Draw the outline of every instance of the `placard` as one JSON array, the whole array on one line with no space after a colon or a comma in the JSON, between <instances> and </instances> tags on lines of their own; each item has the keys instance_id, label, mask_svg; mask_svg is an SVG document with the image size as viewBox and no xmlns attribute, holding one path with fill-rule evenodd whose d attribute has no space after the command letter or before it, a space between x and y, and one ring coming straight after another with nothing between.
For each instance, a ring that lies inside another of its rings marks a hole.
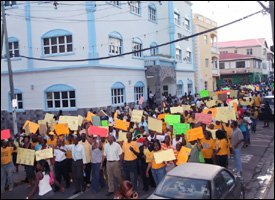
<instances>
[{"instance_id":1,"label":"placard","mask_svg":"<svg viewBox=\"0 0 275 200\"><path fill-rule=\"evenodd\" d=\"M92 121L92 116L96 116L96 115L89 111L87 113L86 120L90 122Z\"/></svg>"},{"instance_id":2,"label":"placard","mask_svg":"<svg viewBox=\"0 0 275 200\"><path fill-rule=\"evenodd\" d=\"M208 114L208 112L212 112L212 117L215 118L217 114L217 108L211 108L209 109L205 109L201 112L204 114Z\"/></svg>"},{"instance_id":3,"label":"placard","mask_svg":"<svg viewBox=\"0 0 275 200\"><path fill-rule=\"evenodd\" d=\"M160 120L165 118L166 114L159 114L158 117L159 121Z\"/></svg>"},{"instance_id":4,"label":"placard","mask_svg":"<svg viewBox=\"0 0 275 200\"><path fill-rule=\"evenodd\" d=\"M39 124L39 131L40 135L46 135L47 133L47 126L44 124Z\"/></svg>"},{"instance_id":5,"label":"placard","mask_svg":"<svg viewBox=\"0 0 275 200\"><path fill-rule=\"evenodd\" d=\"M6 130L1 130L1 140L9 139L11 136L10 129L4 129Z\"/></svg>"},{"instance_id":6,"label":"placard","mask_svg":"<svg viewBox=\"0 0 275 200\"><path fill-rule=\"evenodd\" d=\"M128 126L129 128L130 123L122 120L115 119L114 123L114 127L125 131L128 131Z\"/></svg>"},{"instance_id":7,"label":"placard","mask_svg":"<svg viewBox=\"0 0 275 200\"><path fill-rule=\"evenodd\" d=\"M135 122L140 123L143 115L143 110L133 110L132 113L131 118L131 122Z\"/></svg>"},{"instance_id":8,"label":"placard","mask_svg":"<svg viewBox=\"0 0 275 200\"><path fill-rule=\"evenodd\" d=\"M41 159L46 159L53 158L53 150L52 148L48 148L48 149L39 150L35 152L36 161L43 160Z\"/></svg>"},{"instance_id":9,"label":"placard","mask_svg":"<svg viewBox=\"0 0 275 200\"><path fill-rule=\"evenodd\" d=\"M209 97L209 91L207 90L201 90L200 93L200 97L202 98Z\"/></svg>"},{"instance_id":10,"label":"placard","mask_svg":"<svg viewBox=\"0 0 275 200\"><path fill-rule=\"evenodd\" d=\"M238 90L230 90L230 97L232 98L236 98L234 99L238 98Z\"/></svg>"},{"instance_id":11,"label":"placard","mask_svg":"<svg viewBox=\"0 0 275 200\"><path fill-rule=\"evenodd\" d=\"M216 100L211 100L207 102L206 101L206 106L209 108L213 107L217 105L216 102Z\"/></svg>"},{"instance_id":12,"label":"placard","mask_svg":"<svg viewBox=\"0 0 275 200\"><path fill-rule=\"evenodd\" d=\"M196 122L201 122L205 124L211 124L212 122L212 114L195 113L195 118Z\"/></svg>"},{"instance_id":13,"label":"placard","mask_svg":"<svg viewBox=\"0 0 275 200\"><path fill-rule=\"evenodd\" d=\"M236 121L236 113L234 109L230 109L229 107L220 107L218 108L217 109L217 114L215 118L217 121L221 121L227 123L228 123L229 120L233 120Z\"/></svg>"},{"instance_id":14,"label":"placard","mask_svg":"<svg viewBox=\"0 0 275 200\"><path fill-rule=\"evenodd\" d=\"M155 119L151 117L148 117L148 129L154 131L156 131L158 133L162 133L162 120Z\"/></svg>"},{"instance_id":15,"label":"placard","mask_svg":"<svg viewBox=\"0 0 275 200\"><path fill-rule=\"evenodd\" d=\"M177 107L170 107L170 110L172 114L177 113L183 113L184 110L183 107L179 106Z\"/></svg>"},{"instance_id":16,"label":"placard","mask_svg":"<svg viewBox=\"0 0 275 200\"><path fill-rule=\"evenodd\" d=\"M186 123L180 123L178 124L174 124L173 128L173 132L175 135L179 135L183 134L185 135L188 129L189 131L190 127L190 124Z\"/></svg>"},{"instance_id":17,"label":"placard","mask_svg":"<svg viewBox=\"0 0 275 200\"><path fill-rule=\"evenodd\" d=\"M54 127L55 131L57 135L68 134L69 134L69 131L68 124L55 124Z\"/></svg>"},{"instance_id":18,"label":"placard","mask_svg":"<svg viewBox=\"0 0 275 200\"><path fill-rule=\"evenodd\" d=\"M54 121L54 114L46 113L44 119L46 122L50 123Z\"/></svg>"},{"instance_id":19,"label":"placard","mask_svg":"<svg viewBox=\"0 0 275 200\"><path fill-rule=\"evenodd\" d=\"M17 151L17 158L16 162L17 164L28 165L32 166L34 165L35 151L35 150L23 148L18 148Z\"/></svg>"},{"instance_id":20,"label":"placard","mask_svg":"<svg viewBox=\"0 0 275 200\"><path fill-rule=\"evenodd\" d=\"M57 123L62 124L68 124L69 129L76 131L78 130L79 118L75 116L60 116L59 118L59 122Z\"/></svg>"},{"instance_id":21,"label":"placard","mask_svg":"<svg viewBox=\"0 0 275 200\"><path fill-rule=\"evenodd\" d=\"M204 138L203 131L202 127L198 127L198 128L191 129L186 132L186 138L188 142L190 142L198 139L202 139Z\"/></svg>"},{"instance_id":22,"label":"placard","mask_svg":"<svg viewBox=\"0 0 275 200\"><path fill-rule=\"evenodd\" d=\"M24 130L27 124L29 126L29 130L31 134L32 133L35 134L39 128L39 124L32 122L28 120L27 120L24 125L23 128Z\"/></svg>"},{"instance_id":23,"label":"placard","mask_svg":"<svg viewBox=\"0 0 275 200\"><path fill-rule=\"evenodd\" d=\"M163 162L168 161L176 160L176 159L173 149L169 149L167 150L162 150L154 153L154 157L156 164L159 164Z\"/></svg>"},{"instance_id":24,"label":"placard","mask_svg":"<svg viewBox=\"0 0 275 200\"><path fill-rule=\"evenodd\" d=\"M125 132L119 131L118 136L118 140L117 141L119 142L123 141L127 141L127 132Z\"/></svg>"},{"instance_id":25,"label":"placard","mask_svg":"<svg viewBox=\"0 0 275 200\"><path fill-rule=\"evenodd\" d=\"M182 105L183 109L183 111L188 111L192 110L190 105Z\"/></svg>"},{"instance_id":26,"label":"placard","mask_svg":"<svg viewBox=\"0 0 275 200\"><path fill-rule=\"evenodd\" d=\"M165 122L169 124L171 126L174 124L180 123L180 115L169 115L165 116Z\"/></svg>"},{"instance_id":27,"label":"placard","mask_svg":"<svg viewBox=\"0 0 275 200\"><path fill-rule=\"evenodd\" d=\"M102 137L107 137L109 132L109 131L108 127L102 127L94 126L90 126L88 129L88 134L92 135L96 135Z\"/></svg>"},{"instance_id":28,"label":"placard","mask_svg":"<svg viewBox=\"0 0 275 200\"><path fill-rule=\"evenodd\" d=\"M109 120L101 120L101 126L104 127L108 127L109 126L108 121Z\"/></svg>"},{"instance_id":29,"label":"placard","mask_svg":"<svg viewBox=\"0 0 275 200\"><path fill-rule=\"evenodd\" d=\"M84 118L83 116L79 115L78 116L78 126L81 126L83 122Z\"/></svg>"},{"instance_id":30,"label":"placard","mask_svg":"<svg viewBox=\"0 0 275 200\"><path fill-rule=\"evenodd\" d=\"M101 126L101 121L99 116L92 116L92 122L94 126Z\"/></svg>"},{"instance_id":31,"label":"placard","mask_svg":"<svg viewBox=\"0 0 275 200\"><path fill-rule=\"evenodd\" d=\"M182 146L179 153L178 154L176 165L178 166L182 164L187 162L191 151L191 149L184 146Z\"/></svg>"}]
</instances>

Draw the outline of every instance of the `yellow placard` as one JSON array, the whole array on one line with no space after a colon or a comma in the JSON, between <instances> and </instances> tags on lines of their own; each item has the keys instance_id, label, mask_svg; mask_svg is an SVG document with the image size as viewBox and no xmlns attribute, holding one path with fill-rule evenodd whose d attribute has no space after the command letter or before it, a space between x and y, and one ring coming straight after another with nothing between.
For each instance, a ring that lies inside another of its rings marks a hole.
<instances>
[{"instance_id":1,"label":"yellow placard","mask_svg":"<svg viewBox=\"0 0 275 200\"><path fill-rule=\"evenodd\" d=\"M176 165L178 166L182 164L187 162L191 151L191 149L184 146L182 146L178 155Z\"/></svg>"},{"instance_id":2,"label":"yellow placard","mask_svg":"<svg viewBox=\"0 0 275 200\"><path fill-rule=\"evenodd\" d=\"M182 105L183 111L187 111L192 110L190 105Z\"/></svg>"},{"instance_id":3,"label":"yellow placard","mask_svg":"<svg viewBox=\"0 0 275 200\"><path fill-rule=\"evenodd\" d=\"M129 128L130 123L125 121L116 119L114 122L114 127L125 131L128 131L128 126Z\"/></svg>"},{"instance_id":4,"label":"yellow placard","mask_svg":"<svg viewBox=\"0 0 275 200\"><path fill-rule=\"evenodd\" d=\"M131 118L131 122L139 122L137 123L141 122L142 117L143 113L143 110L133 110L132 113Z\"/></svg>"},{"instance_id":5,"label":"yellow placard","mask_svg":"<svg viewBox=\"0 0 275 200\"><path fill-rule=\"evenodd\" d=\"M35 151L30 149L22 148L18 148L17 151L17 158L16 163L19 164L28 165L33 166L34 165Z\"/></svg>"},{"instance_id":6,"label":"yellow placard","mask_svg":"<svg viewBox=\"0 0 275 200\"><path fill-rule=\"evenodd\" d=\"M44 119L45 121L49 123L53 122L54 118L54 114L46 113Z\"/></svg>"},{"instance_id":7,"label":"yellow placard","mask_svg":"<svg viewBox=\"0 0 275 200\"><path fill-rule=\"evenodd\" d=\"M216 100L211 100L207 102L206 101L206 105L209 109L210 108L217 105L216 102Z\"/></svg>"},{"instance_id":8,"label":"yellow placard","mask_svg":"<svg viewBox=\"0 0 275 200\"><path fill-rule=\"evenodd\" d=\"M179 107L170 107L170 110L172 114L177 113L183 113L184 110L183 107L177 106Z\"/></svg>"},{"instance_id":9,"label":"yellow placard","mask_svg":"<svg viewBox=\"0 0 275 200\"><path fill-rule=\"evenodd\" d=\"M169 161L176 160L176 159L173 149L167 149L169 150L165 150L159 151L154 153L154 157L156 164L159 164L165 161Z\"/></svg>"},{"instance_id":10,"label":"yellow placard","mask_svg":"<svg viewBox=\"0 0 275 200\"><path fill-rule=\"evenodd\" d=\"M32 132L34 135L37 131L39 127L39 124L32 122L28 120L27 120L24 125L23 128L24 130L27 125L29 126L29 130L31 134Z\"/></svg>"},{"instance_id":11,"label":"yellow placard","mask_svg":"<svg viewBox=\"0 0 275 200\"><path fill-rule=\"evenodd\" d=\"M221 121L226 123L230 120L235 120L236 122L236 114L235 110L228 107L220 107L218 108L217 109L217 114L215 118L216 120Z\"/></svg>"},{"instance_id":12,"label":"yellow placard","mask_svg":"<svg viewBox=\"0 0 275 200\"><path fill-rule=\"evenodd\" d=\"M43 160L41 159L46 159L53 158L53 149L51 148L46 149L40 150L35 152L36 161Z\"/></svg>"},{"instance_id":13,"label":"yellow placard","mask_svg":"<svg viewBox=\"0 0 275 200\"><path fill-rule=\"evenodd\" d=\"M69 131L68 124L55 124L54 127L55 131L57 135L68 134L69 134Z\"/></svg>"},{"instance_id":14,"label":"yellow placard","mask_svg":"<svg viewBox=\"0 0 275 200\"><path fill-rule=\"evenodd\" d=\"M217 112L217 108L212 108L208 109L205 109L201 112L204 114L208 114L209 111L213 112L212 113L212 117L216 117Z\"/></svg>"},{"instance_id":15,"label":"yellow placard","mask_svg":"<svg viewBox=\"0 0 275 200\"><path fill-rule=\"evenodd\" d=\"M117 141L119 142L122 141L127 141L127 137L125 136L127 136L127 132L125 132L119 131L118 136L119 136Z\"/></svg>"},{"instance_id":16,"label":"yellow placard","mask_svg":"<svg viewBox=\"0 0 275 200\"><path fill-rule=\"evenodd\" d=\"M38 124L40 125L41 124L45 124L46 126L46 121L44 120L38 120Z\"/></svg>"},{"instance_id":17,"label":"yellow placard","mask_svg":"<svg viewBox=\"0 0 275 200\"><path fill-rule=\"evenodd\" d=\"M92 116L96 116L96 115L89 111L88 110L86 120L90 122L92 121Z\"/></svg>"},{"instance_id":18,"label":"yellow placard","mask_svg":"<svg viewBox=\"0 0 275 200\"><path fill-rule=\"evenodd\" d=\"M158 133L162 133L162 121L157 119L151 118L153 117L148 117L148 129L154 131L156 131Z\"/></svg>"},{"instance_id":19,"label":"yellow placard","mask_svg":"<svg viewBox=\"0 0 275 200\"><path fill-rule=\"evenodd\" d=\"M84 117L80 115L78 115L78 126L81 126L84 119Z\"/></svg>"},{"instance_id":20,"label":"yellow placard","mask_svg":"<svg viewBox=\"0 0 275 200\"><path fill-rule=\"evenodd\" d=\"M186 134L186 138L188 142L189 142L199 139L203 139L204 137L203 131L202 127L197 127L199 128L195 128L193 129L187 130Z\"/></svg>"},{"instance_id":21,"label":"yellow placard","mask_svg":"<svg viewBox=\"0 0 275 200\"><path fill-rule=\"evenodd\" d=\"M59 119L59 123L62 124L68 124L69 129L74 130L76 130L74 131L78 130L78 117L74 116L60 116Z\"/></svg>"}]
</instances>

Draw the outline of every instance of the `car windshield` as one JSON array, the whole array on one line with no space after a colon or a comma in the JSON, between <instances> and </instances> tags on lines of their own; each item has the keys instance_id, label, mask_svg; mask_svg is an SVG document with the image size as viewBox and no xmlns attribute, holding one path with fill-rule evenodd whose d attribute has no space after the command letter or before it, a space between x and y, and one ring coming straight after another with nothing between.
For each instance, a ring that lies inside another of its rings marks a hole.
<instances>
[{"instance_id":1,"label":"car windshield","mask_svg":"<svg viewBox=\"0 0 275 200\"><path fill-rule=\"evenodd\" d=\"M161 182L158 186L155 192L155 195L160 196L165 198L180 199L210 199L210 185L209 181L205 180L187 178L172 176L166 176Z\"/></svg>"}]
</instances>

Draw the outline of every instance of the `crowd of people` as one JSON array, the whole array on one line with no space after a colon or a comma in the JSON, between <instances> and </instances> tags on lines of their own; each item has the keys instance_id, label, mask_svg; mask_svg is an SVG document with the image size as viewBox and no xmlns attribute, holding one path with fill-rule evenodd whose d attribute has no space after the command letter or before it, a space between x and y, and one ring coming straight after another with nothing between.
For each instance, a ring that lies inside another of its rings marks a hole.
<instances>
[{"instance_id":1,"label":"crowd of people","mask_svg":"<svg viewBox=\"0 0 275 200\"><path fill-rule=\"evenodd\" d=\"M151 92L149 99L150 103L145 106L139 106L144 112L140 123L131 122L131 113L133 109L126 104L122 107L117 107L116 111L100 118L109 121L109 134L106 138L88 134L88 129L92 124L91 120L84 119L78 131L73 131L65 135L57 135L55 131L48 128L47 135L41 135L38 130L35 134L26 135L23 128L10 139L1 141L1 193L5 192L5 188L12 192L14 185L13 177L18 168L16 161L18 147L37 151L49 148L53 149L53 158L36 162L33 166L25 165L26 181L31 189L26 198L32 198L38 188L40 197L48 198L58 191L62 192L73 185L75 189L74 194L89 188L95 193L100 192L107 184L108 188L107 196L114 195L114 198L138 198L137 190L138 184L142 184L143 191L148 191L150 187L156 187L168 171L181 164L176 157L183 146L192 149L187 161L214 164L228 168L228 158L233 155L236 173L242 176L242 165L240 157L242 148L247 148L250 144L250 134L256 133L259 112L264 112L265 127L269 126L269 116L271 112L268 103L264 102L262 96L266 91L274 95L274 89L269 86L265 86L259 91L245 88L241 89L240 86L231 86L231 89L237 89L239 102L236 113L237 121L223 122L213 119L211 124L204 124L195 120L195 113L201 113L206 108L206 103L212 97L201 98L197 95L192 96L186 94L180 98L163 95L161 104L157 106L154 100L154 96ZM163 120L162 134L148 129L148 117L158 118L159 114L170 114L170 107L180 106L189 104L192 108L181 113L181 123L188 123L192 128L203 127L204 138L190 141L185 138L185 134L175 135L172 127ZM154 153L163 150L172 149L177 160L166 162L156 163ZM113 126L116 119L124 120L130 122L125 141L118 141L120 130ZM228 101L217 101L216 107L226 107L232 98L228 95ZM242 106L240 102L246 101L244 97L248 97L249 104ZM216 138L212 138L211 130L216 130ZM61 111L55 118L57 122L62 113ZM261 105L265 103L264 107L261 111ZM93 112L96 116L98 113Z\"/></svg>"}]
</instances>

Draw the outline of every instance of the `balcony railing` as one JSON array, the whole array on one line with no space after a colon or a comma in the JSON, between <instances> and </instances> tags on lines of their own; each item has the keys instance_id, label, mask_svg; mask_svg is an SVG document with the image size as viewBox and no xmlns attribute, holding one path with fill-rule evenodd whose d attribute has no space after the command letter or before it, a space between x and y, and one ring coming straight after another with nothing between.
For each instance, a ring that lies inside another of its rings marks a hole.
<instances>
[{"instance_id":1,"label":"balcony railing","mask_svg":"<svg viewBox=\"0 0 275 200\"><path fill-rule=\"evenodd\" d=\"M174 67L176 63L175 59L172 59L172 58L168 56L162 55L158 54L160 55L152 56L145 56L144 59L144 65L145 67L154 66L159 66Z\"/></svg>"},{"instance_id":2,"label":"balcony railing","mask_svg":"<svg viewBox=\"0 0 275 200\"><path fill-rule=\"evenodd\" d=\"M215 76L220 76L220 70L218 69L212 68L212 75Z\"/></svg>"}]
</instances>

